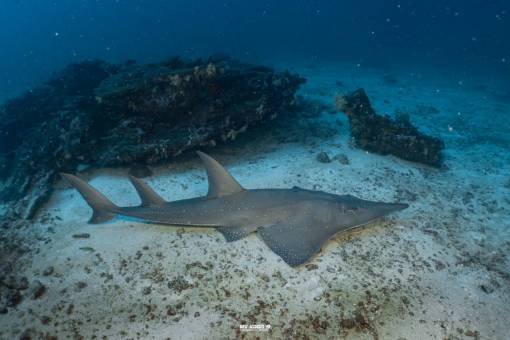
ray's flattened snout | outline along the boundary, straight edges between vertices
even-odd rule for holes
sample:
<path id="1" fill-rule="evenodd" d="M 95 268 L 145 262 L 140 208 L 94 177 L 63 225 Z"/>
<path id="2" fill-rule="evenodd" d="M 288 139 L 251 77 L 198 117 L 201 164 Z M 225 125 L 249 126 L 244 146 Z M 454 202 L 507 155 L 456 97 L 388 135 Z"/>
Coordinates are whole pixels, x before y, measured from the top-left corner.
<path id="1" fill-rule="evenodd" d="M 397 210 L 403 210 L 408 208 L 409 206 L 409 204 L 403 203 L 397 203 L 397 206 L 398 204 Z"/>
<path id="2" fill-rule="evenodd" d="M 403 210 L 408 208 L 409 206 L 408 204 L 404 203 L 392 203 L 387 205 L 389 205 L 388 211 L 389 210 L 390 212 L 394 212 Z"/>
<path id="3" fill-rule="evenodd" d="M 77 190 L 94 211 L 89 223 L 100 223 L 108 221 L 117 215 L 137 218 L 153 223 L 191 227 L 211 227 L 222 233 L 228 242 L 236 241 L 258 230 L 259 236 L 273 252 L 291 266 L 298 266 L 306 262 L 321 250 L 322 245 L 337 233 L 363 225 L 375 219 L 406 208 L 408 204 L 366 201 L 349 195 L 334 195 L 323 192 L 298 188 L 286 189 L 244 189 L 223 166 L 211 157 L 202 152 L 197 151 L 205 167 L 209 184 L 208 192 L 206 196 L 168 202 L 161 197 L 141 179 L 134 177 L 129 178 L 140 197 L 141 202 L 140 206 L 122 207 L 117 206 L 86 182 L 79 177 L 61 172 L 61 176 Z"/>

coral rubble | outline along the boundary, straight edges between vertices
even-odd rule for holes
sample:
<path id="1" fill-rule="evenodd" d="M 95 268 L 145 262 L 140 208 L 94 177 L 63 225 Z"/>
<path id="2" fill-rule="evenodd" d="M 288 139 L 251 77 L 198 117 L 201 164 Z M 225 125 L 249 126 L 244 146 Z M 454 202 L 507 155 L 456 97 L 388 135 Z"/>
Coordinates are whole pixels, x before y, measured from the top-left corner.
<path id="1" fill-rule="evenodd" d="M 421 163 L 435 167 L 440 167 L 442 164 L 442 151 L 444 144 L 440 139 L 426 135 L 418 131 L 409 121 L 407 117 L 401 116 L 394 120 L 387 116 L 378 115 L 373 109 L 367 96 L 363 89 L 359 89 L 348 95 L 342 96 L 337 96 L 335 100 L 337 109 L 344 112 L 347 116 L 350 122 L 351 132 L 357 146 L 365 150 L 385 155 L 391 154 L 409 161 Z"/>
<path id="2" fill-rule="evenodd" d="M 139 65 L 131 61 L 121 65 L 114 65 L 101 61 L 91 61 L 70 65 L 43 85 L 7 103 L 0 108 L 0 180 L 4 180 L 4 187 L 0 192 L 0 201 L 17 201 L 13 208 L 21 217 L 31 217 L 51 193 L 52 184 L 59 171 L 74 171 L 81 165 L 101 166 L 148 165 L 166 161 L 188 149 L 202 145 L 213 145 L 235 139 L 238 134 L 262 122 L 275 118 L 277 114 L 285 112 L 293 105 L 295 92 L 304 81 L 301 77 L 285 72 L 276 72 L 266 67 L 240 63 L 225 56 L 190 61 L 174 58 L 155 64 Z"/>

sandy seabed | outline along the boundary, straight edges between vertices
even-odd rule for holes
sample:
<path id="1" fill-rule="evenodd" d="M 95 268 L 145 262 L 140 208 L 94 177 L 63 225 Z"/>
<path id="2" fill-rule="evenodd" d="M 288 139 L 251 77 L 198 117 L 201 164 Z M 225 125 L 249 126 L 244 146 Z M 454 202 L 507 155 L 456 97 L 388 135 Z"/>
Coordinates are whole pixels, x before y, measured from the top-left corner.
<path id="1" fill-rule="evenodd" d="M 333 95 L 363 87 L 379 113 L 409 112 L 411 121 L 424 131 L 445 139 L 445 168 L 438 170 L 384 156 L 370 154 L 351 146 L 347 121 L 342 114 L 322 113 L 319 117 L 307 118 L 287 135 L 271 131 L 207 151 L 227 167 L 245 188 L 288 188 L 294 186 L 340 194 L 351 194 L 368 200 L 408 202 L 410 207 L 381 221 L 335 236 L 312 261 L 296 269 L 289 267 L 254 234 L 240 241 L 226 243 L 220 233 L 204 228 L 188 229 L 148 224 L 120 218 L 101 225 L 87 225 L 91 210 L 76 191 L 59 182 L 52 198 L 32 224 L 21 229 L 3 233 L 4 242 L 17 232 L 29 250 L 16 263 L 16 275 L 28 278 L 28 287 L 22 291 L 22 301 L 0 316 L 0 339 L 11 339 L 29 335 L 33 338 L 185 339 L 264 338 L 431 339 L 507 339 L 510 316 L 510 131 L 510 101 L 498 95 L 497 84 L 481 84 L 473 79 L 451 80 L 409 72 L 365 69 L 350 65 L 297 66 L 293 69 L 309 79 L 300 95 L 331 106 Z M 198 158 L 191 156 L 155 169 L 147 182 L 167 200 L 177 200 L 206 194 L 206 176 Z M 127 180 L 127 169 L 103 169 L 81 174 L 118 205 L 138 205 L 137 195 Z M 246 332 L 240 325 L 270 325 L 266 331 Z M 325 151 L 333 160 L 329 163 L 317 162 L 316 155 Z"/>

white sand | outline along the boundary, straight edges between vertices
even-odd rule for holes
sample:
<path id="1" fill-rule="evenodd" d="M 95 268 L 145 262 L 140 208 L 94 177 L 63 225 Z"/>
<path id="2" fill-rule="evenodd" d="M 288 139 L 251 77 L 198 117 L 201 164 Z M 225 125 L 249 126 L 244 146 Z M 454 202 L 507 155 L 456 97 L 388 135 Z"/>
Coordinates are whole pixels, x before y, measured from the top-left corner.
<path id="1" fill-rule="evenodd" d="M 290 268 L 255 235 L 233 243 L 226 243 L 219 233 L 206 229 L 186 229 L 147 224 L 120 219 L 100 225 L 88 225 L 90 209 L 76 191 L 63 186 L 59 187 L 40 216 L 52 216 L 51 222 L 33 224 L 31 232 L 40 239 L 24 260 L 29 281 L 39 280 L 49 288 L 41 298 L 32 301 L 28 295 L 19 305 L 0 317 L 0 338 L 11 338 L 27 330 L 36 335 L 51 334 L 61 338 L 76 337 L 204 339 L 232 338 L 239 334 L 239 323 L 272 325 L 271 333 L 241 333 L 250 338 L 316 337 L 362 339 L 416 339 L 461 338 L 506 339 L 510 309 L 509 266 L 510 238 L 509 217 L 510 157 L 504 143 L 510 105 L 489 98 L 466 85 L 461 86 L 409 73 L 397 73 L 398 84 L 388 85 L 382 81 L 383 71 L 359 69 L 345 65 L 341 67 L 322 66 L 314 69 L 296 68 L 309 79 L 301 94 L 330 103 L 335 93 L 364 86 L 377 111 L 392 114 L 397 109 L 411 109 L 411 120 L 423 130 L 443 137 L 447 143 L 446 158 L 447 170 L 435 170 L 391 157 L 382 157 L 349 147 L 348 125 L 344 116 L 325 113 L 320 117 L 325 125 L 338 128 L 338 134 L 328 139 L 310 138 L 304 143 L 277 144 L 270 136 L 239 145 L 222 147 L 210 152 L 247 188 L 285 187 L 298 186 L 341 194 L 348 193 L 370 200 L 409 202 L 410 208 L 387 219 L 336 237 L 308 264 L 298 269 Z M 198 158 L 155 169 L 155 176 L 147 180 L 165 199 L 174 200 L 202 195 L 208 190 L 205 175 Z M 138 200 L 126 177 L 127 170 L 104 169 L 88 175 L 91 183 L 118 205 L 135 205 Z M 314 158 L 321 150 L 331 155 L 346 154 L 351 164 L 321 163 Z M 418 106 L 434 106 L 440 113 L 422 113 L 415 111 Z M 75 239 L 73 234 L 89 233 L 91 238 Z M 42 272 L 51 265 L 54 273 L 43 277 Z M 338 79 L 345 84 L 344 90 L 334 84 Z M 489 121 L 482 116 L 494 111 Z"/>

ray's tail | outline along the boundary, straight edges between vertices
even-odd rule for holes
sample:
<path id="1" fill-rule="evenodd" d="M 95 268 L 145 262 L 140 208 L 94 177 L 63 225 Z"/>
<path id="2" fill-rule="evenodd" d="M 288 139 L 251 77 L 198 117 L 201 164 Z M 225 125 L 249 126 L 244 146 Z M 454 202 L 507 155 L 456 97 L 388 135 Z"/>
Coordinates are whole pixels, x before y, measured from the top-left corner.
<path id="1" fill-rule="evenodd" d="M 87 183 L 76 176 L 69 174 L 61 173 L 61 176 L 75 188 L 76 188 L 81 195 L 93 210 L 93 214 L 88 223 L 95 224 L 105 222 L 115 217 L 119 208 L 102 194 Z"/>

